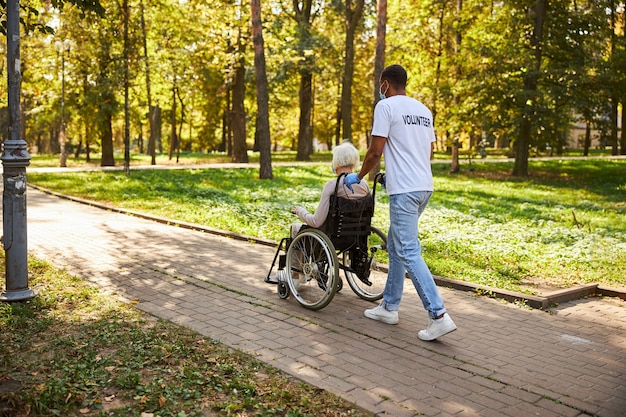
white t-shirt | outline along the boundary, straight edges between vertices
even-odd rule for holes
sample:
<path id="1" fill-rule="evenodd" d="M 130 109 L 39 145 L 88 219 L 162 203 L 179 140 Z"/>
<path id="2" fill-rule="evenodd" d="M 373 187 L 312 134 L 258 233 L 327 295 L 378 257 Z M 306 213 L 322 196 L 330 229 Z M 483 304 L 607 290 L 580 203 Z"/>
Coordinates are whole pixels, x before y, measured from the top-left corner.
<path id="1" fill-rule="evenodd" d="M 431 143 L 435 141 L 432 113 L 427 107 L 417 100 L 404 95 L 396 95 L 378 102 L 375 108 L 372 135 L 388 138 L 383 151 L 385 160 L 386 182 L 387 193 L 391 195 L 416 191 L 433 191 L 433 181 L 430 161 L 431 149 Z"/>

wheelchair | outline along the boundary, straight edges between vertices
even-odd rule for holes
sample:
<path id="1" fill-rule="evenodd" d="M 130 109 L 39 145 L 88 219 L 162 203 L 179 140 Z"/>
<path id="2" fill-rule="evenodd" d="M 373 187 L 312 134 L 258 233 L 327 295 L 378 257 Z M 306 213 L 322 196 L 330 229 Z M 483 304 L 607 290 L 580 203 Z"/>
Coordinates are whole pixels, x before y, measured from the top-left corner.
<path id="1" fill-rule="evenodd" d="M 373 190 L 368 196 L 356 199 L 337 197 L 338 184 L 343 184 L 343 174 L 339 175 L 334 193 L 331 197 L 327 219 L 323 230 L 304 225 L 295 237 L 283 238 L 279 244 L 265 282 L 277 285 L 277 291 L 280 298 L 285 299 L 292 295 L 305 309 L 318 310 L 327 306 L 333 298 L 344 287 L 340 274 L 341 270 L 353 292 L 364 300 L 375 301 L 382 298 L 387 276 L 387 270 L 381 266 L 387 261 L 387 235 L 371 225 L 375 203 L 376 183 L 383 184 L 383 173 L 378 173 L 375 178 Z M 278 258 L 278 266 L 275 279 L 270 278 Z"/>

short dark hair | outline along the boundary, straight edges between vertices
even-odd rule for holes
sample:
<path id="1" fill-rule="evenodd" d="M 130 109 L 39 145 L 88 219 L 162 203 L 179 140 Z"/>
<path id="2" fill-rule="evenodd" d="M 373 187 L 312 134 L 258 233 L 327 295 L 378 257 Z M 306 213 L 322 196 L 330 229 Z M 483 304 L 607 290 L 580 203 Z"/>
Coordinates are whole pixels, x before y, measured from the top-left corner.
<path id="1" fill-rule="evenodd" d="M 405 88 L 407 83 L 407 72 L 401 65 L 395 64 L 386 67 L 381 74 L 381 82 L 386 79 L 395 88 Z"/>

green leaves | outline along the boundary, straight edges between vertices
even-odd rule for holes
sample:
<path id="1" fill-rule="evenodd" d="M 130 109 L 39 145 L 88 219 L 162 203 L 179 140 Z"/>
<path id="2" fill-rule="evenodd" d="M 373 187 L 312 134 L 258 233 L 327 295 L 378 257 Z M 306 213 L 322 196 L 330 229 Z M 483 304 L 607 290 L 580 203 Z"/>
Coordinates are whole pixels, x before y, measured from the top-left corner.
<path id="1" fill-rule="evenodd" d="M 67 2 L 76 6 L 80 9 L 86 11 L 91 11 L 95 12 L 99 16 L 103 16 L 105 11 L 104 7 L 101 5 L 100 0 L 52 0 L 51 3 L 54 7 L 61 10 Z"/>

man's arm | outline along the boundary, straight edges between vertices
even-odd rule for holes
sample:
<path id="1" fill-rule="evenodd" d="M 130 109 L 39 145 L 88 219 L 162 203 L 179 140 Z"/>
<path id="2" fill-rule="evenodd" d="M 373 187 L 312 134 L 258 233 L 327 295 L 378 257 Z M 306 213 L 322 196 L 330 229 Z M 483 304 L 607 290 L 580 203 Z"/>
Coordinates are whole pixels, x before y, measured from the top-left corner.
<path id="1" fill-rule="evenodd" d="M 372 136 L 372 140 L 369 148 L 367 151 L 360 170 L 358 177 L 361 179 L 365 177 L 379 162 L 382 156 L 384 148 L 387 138 L 379 136 Z"/>

